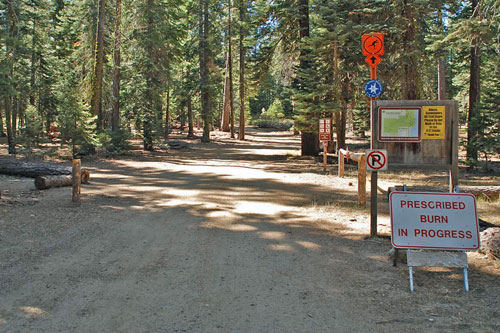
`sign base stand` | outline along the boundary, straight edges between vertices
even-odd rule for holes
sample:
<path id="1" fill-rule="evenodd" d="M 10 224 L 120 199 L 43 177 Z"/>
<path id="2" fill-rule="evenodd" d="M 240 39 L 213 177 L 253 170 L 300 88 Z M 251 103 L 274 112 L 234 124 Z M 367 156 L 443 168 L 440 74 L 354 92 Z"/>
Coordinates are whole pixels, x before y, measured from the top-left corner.
<path id="1" fill-rule="evenodd" d="M 424 252 L 407 250 L 407 260 L 409 272 L 410 291 L 414 293 L 413 267 L 438 267 L 461 268 L 463 269 L 464 281 L 464 287 L 465 291 L 469 292 L 468 273 L 468 260 L 465 251 L 451 251 L 453 252 L 438 251 Z"/>

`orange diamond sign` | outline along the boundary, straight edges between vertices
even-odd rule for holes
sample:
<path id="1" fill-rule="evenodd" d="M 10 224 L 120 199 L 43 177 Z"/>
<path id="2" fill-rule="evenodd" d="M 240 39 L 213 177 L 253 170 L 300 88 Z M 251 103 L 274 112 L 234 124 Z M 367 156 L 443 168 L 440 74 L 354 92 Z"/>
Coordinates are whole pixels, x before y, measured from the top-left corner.
<path id="1" fill-rule="evenodd" d="M 372 67 L 375 67 L 381 62 L 381 58 L 377 55 L 370 55 L 365 58 L 366 63 Z"/>

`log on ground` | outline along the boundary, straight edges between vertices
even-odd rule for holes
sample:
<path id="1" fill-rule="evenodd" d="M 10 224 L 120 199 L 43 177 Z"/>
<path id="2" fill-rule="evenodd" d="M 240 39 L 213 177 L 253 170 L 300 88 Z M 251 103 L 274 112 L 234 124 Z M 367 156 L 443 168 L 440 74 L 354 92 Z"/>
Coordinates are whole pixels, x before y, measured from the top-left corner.
<path id="1" fill-rule="evenodd" d="M 481 198 L 486 200 L 493 201 L 498 200 L 500 196 L 500 186 L 459 186 L 460 193 L 466 193 L 473 194 L 477 198 Z M 446 188 L 442 187 L 432 186 L 408 186 L 407 190 L 411 192 L 448 192 Z M 403 185 L 398 185 L 393 187 L 389 187 L 388 194 L 394 191 L 403 191 Z"/>
<path id="2" fill-rule="evenodd" d="M 8 175 L 35 178 L 39 176 L 43 176 L 68 175 L 72 175 L 72 167 L 64 166 L 52 163 L 40 163 L 24 162 L 16 160 L 8 159 L 4 159 L 0 158 L 0 174 L 4 174 Z M 85 182 L 83 176 L 82 177 L 82 183 L 86 183 L 88 180 L 90 174 L 88 170 L 82 169 L 82 175 L 86 172 L 87 177 Z"/>
<path id="3" fill-rule="evenodd" d="M 56 175 L 54 176 L 50 175 L 47 176 L 39 176 L 35 178 L 35 185 L 38 190 L 43 190 L 56 187 L 72 186 L 72 175 Z M 88 170 L 83 170 L 81 174 L 81 180 L 82 184 L 88 183 L 89 175 L 90 177 Z"/>

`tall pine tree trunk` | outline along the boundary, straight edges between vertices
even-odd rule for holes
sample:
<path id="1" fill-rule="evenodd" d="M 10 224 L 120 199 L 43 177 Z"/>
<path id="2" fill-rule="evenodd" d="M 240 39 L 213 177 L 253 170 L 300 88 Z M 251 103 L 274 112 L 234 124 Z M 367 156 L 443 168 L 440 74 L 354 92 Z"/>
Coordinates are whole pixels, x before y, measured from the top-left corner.
<path id="1" fill-rule="evenodd" d="M 244 45 L 245 29 L 243 24 L 245 19 L 245 14 L 244 1 L 240 0 L 239 7 L 239 17 L 240 21 L 239 36 L 239 48 L 240 74 L 239 91 L 240 103 L 239 136 L 239 140 L 245 140 L 245 56 L 246 50 Z"/>
<path id="2" fill-rule="evenodd" d="M 13 97 L 12 116 L 12 134 L 13 138 L 16 138 L 17 134 L 18 113 L 19 111 L 19 97 Z"/>
<path id="3" fill-rule="evenodd" d="M 36 20 L 33 21 L 32 38 L 31 63 L 30 76 L 30 95 L 29 99 L 32 106 L 35 106 L 35 84 L 36 84 L 35 80 L 36 66 L 35 67 L 37 57 L 36 50 Z"/>
<path id="4" fill-rule="evenodd" d="M 228 12 L 228 30 L 229 42 L 228 49 L 229 55 L 228 53 L 229 80 L 229 84 L 230 84 L 229 88 L 230 110 L 230 114 L 231 138 L 235 138 L 234 129 L 234 104 L 233 83 L 233 79 L 232 56 L 232 17 L 231 12 L 232 4 L 231 0 L 228 0 L 229 9 Z"/>
<path id="5" fill-rule="evenodd" d="M 201 112 L 204 124 L 203 125 L 203 135 L 201 141 L 205 143 L 210 142 L 210 102 L 209 79 L 209 72 L 208 68 L 209 60 L 209 13 L 208 6 L 209 8 L 208 0 L 199 0 L 200 8 L 200 20 L 199 25 L 200 45 L 199 50 L 200 54 L 199 58 L 200 66 L 200 79 L 201 101 Z"/>
<path id="6" fill-rule="evenodd" d="M 171 85 L 167 84 L 166 108 L 165 113 L 165 124 L 164 131 L 165 141 L 168 141 L 168 137 L 170 132 L 169 130 L 170 116 L 170 86 Z"/>
<path id="7" fill-rule="evenodd" d="M 309 129 L 310 130 L 303 130 L 301 134 L 301 156 L 317 156 L 319 152 L 319 139 L 317 134 L 313 131 Z M 309 0 L 298 0 L 298 14 L 299 32 L 300 42 L 302 43 L 306 42 L 303 40 L 310 36 L 309 19 Z M 307 53 L 301 46 L 301 50 L 299 56 L 299 66 L 302 71 L 309 69 L 310 64 L 307 59 Z"/>
<path id="8" fill-rule="evenodd" d="M 113 106 L 112 129 L 113 132 L 117 132 L 120 127 L 120 94 L 121 66 L 121 56 L 120 52 L 121 42 L 121 4 L 122 0 L 116 0 L 115 15 L 114 47 L 114 62 L 113 85 Z"/>
<path id="9" fill-rule="evenodd" d="M 231 137 L 235 138 L 234 137 L 234 121 L 233 98 L 232 61 L 232 31 L 231 4 L 231 0 L 228 0 L 228 20 L 227 24 L 228 28 L 227 56 L 226 69 L 226 75 L 224 91 L 224 100 L 223 111 L 222 124 L 221 129 L 226 132 L 231 132 Z"/>
<path id="10" fill-rule="evenodd" d="M 418 87 L 419 78 L 418 71 L 418 67 L 419 59 L 417 59 L 418 55 L 416 55 L 414 51 L 416 47 L 416 22 L 416 14 L 410 0 L 405 0 L 404 2 L 402 15 L 407 21 L 406 29 L 403 36 L 403 44 L 408 55 L 405 59 L 403 66 L 403 98 L 409 100 L 415 100 L 419 98 Z"/>
<path id="11" fill-rule="evenodd" d="M 7 11 L 6 18 L 7 34 L 10 40 L 5 40 L 6 59 L 7 69 L 6 71 L 11 78 L 13 76 L 14 58 L 15 60 L 14 51 L 14 46 L 11 46 L 12 40 L 14 39 L 17 26 L 16 24 L 17 20 L 17 16 L 15 8 L 13 3 L 10 0 L 7 4 Z M 12 98 L 9 93 L 5 98 L 4 103 L 5 103 L 6 119 L 7 141 L 8 139 L 8 154 L 16 154 L 15 140 L 12 129 Z M 8 79 L 6 77 L 6 82 Z"/>
<path id="12" fill-rule="evenodd" d="M 2 111 L 4 105 L 1 104 L 5 102 L 1 100 L 0 101 L 0 137 L 5 137 L 4 128 L 4 121 Z"/>
<path id="13" fill-rule="evenodd" d="M 192 100 L 190 94 L 187 98 L 187 103 L 188 121 L 188 137 L 190 138 L 194 137 L 193 127 L 194 127 L 193 117 L 192 102 Z"/>
<path id="14" fill-rule="evenodd" d="M 98 8 L 97 27 L 97 31 L 94 60 L 94 75 L 92 85 L 91 110 L 94 115 L 97 115 L 97 129 L 102 131 L 103 127 L 102 93 L 103 87 L 103 79 L 104 57 L 104 47 L 105 25 L 105 0 L 99 0 Z"/>
<path id="15" fill-rule="evenodd" d="M 230 105 L 230 91 L 229 93 L 230 88 L 229 77 L 228 73 L 229 67 L 229 55 L 227 55 L 226 68 L 225 78 L 224 85 L 224 94 L 223 109 L 221 123 L 221 130 L 225 132 L 229 132 L 230 130 L 230 118 L 231 114 Z"/>
<path id="16" fill-rule="evenodd" d="M 7 137 L 8 143 L 8 153 L 10 154 L 14 154 L 16 153 L 14 136 L 13 137 L 12 128 L 11 105 L 11 97 L 7 97 L 5 98 L 6 122 Z"/>
<path id="17" fill-rule="evenodd" d="M 149 59 L 146 65 L 146 73 L 147 77 L 146 79 L 147 85 L 145 93 L 146 107 L 143 122 L 143 144 L 144 150 L 153 151 L 153 132 L 154 110 L 155 104 L 154 100 L 153 83 L 154 69 L 152 64 L 153 60 L 153 41 L 148 40 L 145 47 L 146 55 Z M 147 4 L 145 12 L 147 28 L 146 29 L 148 36 L 152 36 L 152 32 L 154 28 L 153 9 L 154 11 L 154 0 L 147 0 Z"/>
<path id="18" fill-rule="evenodd" d="M 439 55 L 438 66 L 438 99 L 440 100 L 444 100 L 447 98 L 446 95 L 446 61 L 443 56 L 444 51 L 440 50 L 438 54 Z M 438 24 L 441 30 L 444 28 L 442 22 L 442 13 L 443 9 L 440 9 L 438 15 Z"/>
<path id="19" fill-rule="evenodd" d="M 477 145 L 480 128 L 479 120 L 480 110 L 480 66 L 481 58 L 480 39 L 476 38 L 472 41 L 472 45 L 470 49 L 470 76 L 469 99 L 468 126 L 467 135 L 467 159 L 473 163 L 477 163 L 478 159 L 478 149 Z M 471 0 L 473 12 L 472 17 L 476 17 L 479 16 L 480 8 L 480 4 L 479 0 Z"/>

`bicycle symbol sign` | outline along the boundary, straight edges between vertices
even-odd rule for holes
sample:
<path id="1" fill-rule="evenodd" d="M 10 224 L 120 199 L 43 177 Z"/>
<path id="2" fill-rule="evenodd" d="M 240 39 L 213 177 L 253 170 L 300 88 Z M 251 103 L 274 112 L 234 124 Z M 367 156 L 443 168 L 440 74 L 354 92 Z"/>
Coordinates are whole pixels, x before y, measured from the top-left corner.
<path id="1" fill-rule="evenodd" d="M 385 150 L 367 150 L 366 153 L 367 159 L 366 157 L 367 170 L 370 171 L 383 171 L 387 170 L 387 151 Z"/>

